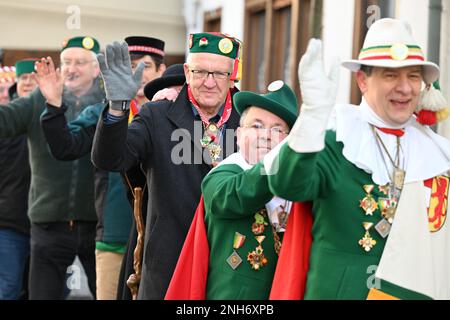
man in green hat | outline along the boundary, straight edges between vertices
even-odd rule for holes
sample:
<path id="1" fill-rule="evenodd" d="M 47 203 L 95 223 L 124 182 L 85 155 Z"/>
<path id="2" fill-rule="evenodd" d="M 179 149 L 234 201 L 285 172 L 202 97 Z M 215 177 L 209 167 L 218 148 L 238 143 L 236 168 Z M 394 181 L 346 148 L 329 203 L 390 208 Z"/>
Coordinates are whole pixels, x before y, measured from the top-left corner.
<path id="1" fill-rule="evenodd" d="M 30 223 L 27 215 L 28 203 L 28 194 L 30 183 L 30 168 L 26 134 L 13 137 L 0 138 L 0 153 L 2 157 L 2 162 L 0 168 L 0 256 L 9 257 L 0 263 L 0 300 L 13 300 L 19 298 L 22 289 L 24 294 L 27 290 L 23 284 L 23 278 L 28 276 L 25 272 L 30 250 Z M 31 77 L 36 59 L 27 59 L 16 62 L 16 83 L 10 89 L 10 96 L 12 91 L 17 92 L 20 98 L 29 95 L 37 86 L 35 80 Z"/>
<path id="2" fill-rule="evenodd" d="M 96 208 L 98 220 L 96 241 L 97 299 L 102 300 L 110 300 L 115 298 L 118 286 L 119 274 L 130 230 L 132 218 L 131 208 L 126 199 L 126 189 L 119 173 L 100 170 L 95 170 L 95 186 Z M 61 98 L 63 79 L 55 69 L 52 60 L 49 58 L 37 65 L 37 78 L 40 83 L 40 88 L 47 101 L 46 111 L 41 118 L 42 127 L 51 152 L 56 159 L 68 161 L 80 158 L 91 152 L 93 136 L 103 108 L 103 104 L 97 104 L 86 108 L 75 120 L 68 124 L 65 117 L 66 108 Z M 148 81 L 159 77 L 161 72 L 165 69 L 164 58 L 164 43 L 161 39 L 139 36 L 125 37 L 128 47 L 132 70 L 142 61 L 145 66 L 140 88 L 136 96 L 130 103 L 130 120 L 137 114 L 143 101 L 141 89 Z M 141 173 L 141 169 L 138 166 L 134 172 Z M 135 182 L 135 179 L 130 178 L 131 183 Z"/>
<path id="3" fill-rule="evenodd" d="M 251 92 L 239 92 L 234 97 L 234 105 L 241 116 L 240 125 L 237 129 L 237 143 L 239 151 L 229 156 L 210 172 L 203 181 L 202 186 L 205 212 L 204 217 L 207 239 L 210 248 L 207 280 L 204 299 L 268 299 L 281 245 L 281 238 L 285 230 L 292 203 L 280 198 L 274 198 L 268 187 L 267 177 L 264 172 L 263 161 L 264 157 L 287 136 L 296 119 L 298 113 L 297 98 L 291 89 L 281 81 L 275 81 L 268 86 L 268 94 L 258 94 Z M 165 299 L 192 299 L 201 298 L 185 294 L 182 283 L 172 283 Z M 176 267 L 180 274 L 188 272 L 189 268 Z M 180 275 L 176 272 L 173 279 L 177 279 Z M 202 248 L 200 244 L 195 246 L 195 250 Z M 189 279 L 188 275 L 180 276 Z"/>
<path id="4" fill-rule="evenodd" d="M 232 98 L 236 72 L 235 67 L 240 45 L 235 38 L 221 34 L 202 33 L 190 35 L 190 52 L 184 65 L 186 83 L 175 101 L 164 100 L 146 105 L 128 127 L 127 122 L 129 101 L 134 97 L 140 85 L 141 65 L 132 76 L 126 44 L 116 43 L 106 49 L 107 65 L 104 57 L 99 57 L 100 64 L 109 103 L 99 122 L 94 140 L 92 158 L 97 167 L 113 171 L 124 171 L 141 162 L 146 172 L 149 195 L 142 275 L 139 291 L 139 299 L 163 299 L 200 195 L 200 187 L 202 179 L 223 156 L 235 152 L 234 131 L 238 127 L 239 116 L 233 107 Z M 176 201 L 167 201 L 168 197 L 176 197 Z"/>
<path id="5" fill-rule="evenodd" d="M 16 82 L 11 88 L 10 86 L 9 92 L 11 100 L 15 98 L 29 95 L 37 86 L 35 79 L 31 76 L 34 71 L 35 63 L 38 59 L 34 58 L 28 58 L 21 60 L 17 61 L 15 65 L 16 71 Z"/>
<path id="6" fill-rule="evenodd" d="M 94 207 L 94 187 L 92 173 L 93 168 L 88 155 L 76 161 L 64 162 L 56 160 L 49 151 L 40 123 L 40 117 L 45 109 L 46 102 L 40 90 L 35 90 L 27 97 L 20 98 L 0 107 L 0 137 L 15 137 L 23 134 L 27 135 L 30 154 L 31 177 L 30 197 L 28 214 L 31 222 L 31 255 L 29 285 L 30 299 L 63 299 L 63 289 L 65 285 L 66 270 L 73 263 L 75 256 L 79 257 L 87 274 L 90 290 L 95 296 L 95 237 L 96 217 Z M 61 71 L 65 78 L 62 98 L 67 108 L 66 117 L 68 121 L 74 120 L 86 106 L 101 102 L 104 98 L 104 92 L 98 78 L 99 70 L 96 57 L 99 47 L 98 42 L 90 37 L 76 37 L 64 42 L 61 54 Z"/>
<path id="7" fill-rule="evenodd" d="M 289 201 L 279 198 L 274 198 L 268 187 L 267 176 L 263 170 L 263 157 L 287 136 L 295 121 L 298 113 L 297 100 L 291 89 L 280 80 L 269 85 L 267 94 L 258 95 L 252 92 L 239 92 L 234 97 L 235 106 L 241 116 L 240 125 L 237 130 L 237 143 L 239 151 L 224 160 L 206 176 L 202 184 L 205 207 L 205 221 L 210 251 L 208 278 L 206 290 L 206 299 L 230 299 L 234 300 L 249 299 L 268 299 L 281 244 L 280 237 L 285 228 L 291 205 Z"/>

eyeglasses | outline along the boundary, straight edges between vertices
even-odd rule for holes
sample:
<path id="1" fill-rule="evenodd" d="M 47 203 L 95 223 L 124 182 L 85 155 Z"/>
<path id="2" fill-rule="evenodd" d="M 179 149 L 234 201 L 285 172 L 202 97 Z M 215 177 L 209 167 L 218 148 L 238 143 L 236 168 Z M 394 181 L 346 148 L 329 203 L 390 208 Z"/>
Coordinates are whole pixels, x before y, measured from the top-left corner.
<path id="1" fill-rule="evenodd" d="M 86 65 L 91 62 L 93 62 L 93 60 L 62 60 L 61 62 L 61 66 L 67 66 L 74 65 L 76 67 L 82 67 Z"/>
<path id="2" fill-rule="evenodd" d="M 191 71 L 195 79 L 205 79 L 211 74 L 215 80 L 223 80 L 228 78 L 231 74 L 232 73 L 227 72 L 223 72 L 215 71 L 211 72 L 204 70 L 189 70 Z"/>
<path id="3" fill-rule="evenodd" d="M 284 134 L 286 135 L 290 133 L 288 132 L 283 130 L 283 128 L 279 127 L 274 127 L 268 128 L 264 127 L 261 123 L 254 123 L 254 124 L 242 126 L 243 128 L 247 128 L 252 129 L 259 131 L 266 130 L 270 131 L 270 133 L 274 135 L 279 135 Z"/>

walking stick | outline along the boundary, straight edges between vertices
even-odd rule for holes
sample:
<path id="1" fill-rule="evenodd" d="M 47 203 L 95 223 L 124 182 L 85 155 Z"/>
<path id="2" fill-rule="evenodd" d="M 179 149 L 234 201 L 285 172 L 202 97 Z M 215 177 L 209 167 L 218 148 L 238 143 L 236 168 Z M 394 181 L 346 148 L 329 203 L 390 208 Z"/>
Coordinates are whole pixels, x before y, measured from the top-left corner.
<path id="1" fill-rule="evenodd" d="M 133 301 L 137 299 L 138 292 L 138 288 L 141 277 L 142 259 L 142 252 L 144 241 L 144 223 L 142 215 L 142 194 L 143 196 L 142 188 L 136 187 L 133 192 L 134 200 L 134 207 L 133 211 L 136 224 L 137 233 L 138 233 L 136 246 L 134 252 L 134 262 L 133 260 L 134 273 L 130 275 L 127 281 L 127 285 L 131 292 Z"/>

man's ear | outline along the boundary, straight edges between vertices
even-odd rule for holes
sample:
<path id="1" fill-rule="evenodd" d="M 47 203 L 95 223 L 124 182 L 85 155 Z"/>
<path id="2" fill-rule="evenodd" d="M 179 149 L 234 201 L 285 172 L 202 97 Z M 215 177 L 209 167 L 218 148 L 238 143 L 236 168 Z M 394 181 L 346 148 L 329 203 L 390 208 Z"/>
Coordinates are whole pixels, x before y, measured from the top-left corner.
<path id="1" fill-rule="evenodd" d="M 97 64 L 96 62 L 94 68 L 93 77 L 94 79 L 98 77 L 100 74 L 100 69 L 98 61 Z"/>
<path id="2" fill-rule="evenodd" d="M 236 140 L 238 148 L 240 149 L 240 142 L 241 132 L 242 128 L 240 127 L 239 126 L 236 130 Z"/>
<path id="3" fill-rule="evenodd" d="M 163 62 L 162 65 L 161 63 L 158 69 L 158 72 L 159 76 L 163 76 L 162 75 L 165 71 L 167 67 L 166 66 Z"/>
<path id="4" fill-rule="evenodd" d="M 355 77 L 356 77 L 356 81 L 360 90 L 363 95 L 367 92 L 367 84 L 368 78 L 367 74 L 360 70 L 358 72 L 357 70 Z"/>
<path id="5" fill-rule="evenodd" d="M 186 83 L 189 84 L 189 65 L 186 63 L 183 64 L 183 65 L 185 77 L 186 79 Z"/>

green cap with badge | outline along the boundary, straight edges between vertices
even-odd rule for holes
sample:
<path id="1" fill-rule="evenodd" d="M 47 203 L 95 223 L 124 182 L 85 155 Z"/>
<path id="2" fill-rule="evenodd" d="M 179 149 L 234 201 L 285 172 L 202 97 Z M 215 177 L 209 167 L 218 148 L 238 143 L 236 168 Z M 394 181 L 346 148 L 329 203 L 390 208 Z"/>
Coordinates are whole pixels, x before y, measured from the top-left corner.
<path id="1" fill-rule="evenodd" d="M 100 47 L 99 42 L 95 39 L 91 37 L 87 36 L 83 36 L 79 37 L 76 37 L 64 40 L 62 44 L 62 48 L 61 52 L 68 48 L 75 47 L 83 48 L 92 51 L 97 54 L 98 52 L 99 54 Z"/>
<path id="2" fill-rule="evenodd" d="M 233 71 L 230 80 L 239 81 L 242 76 L 242 42 L 236 38 L 222 33 L 214 32 L 205 32 L 201 33 L 190 34 L 189 39 L 189 53 L 207 53 L 216 54 L 228 57 L 235 61 Z"/>
<path id="3" fill-rule="evenodd" d="M 234 106 L 240 115 L 249 107 L 254 106 L 264 109 L 278 116 L 286 122 L 290 128 L 292 128 L 299 114 L 297 99 L 292 89 L 281 80 L 278 80 L 271 83 L 268 87 L 268 93 L 264 94 L 259 94 L 248 91 L 243 91 L 236 93 L 233 97 Z"/>
<path id="4" fill-rule="evenodd" d="M 222 55 L 233 59 L 237 59 L 240 44 L 235 38 L 221 33 L 212 33 L 206 32 L 200 33 L 190 34 L 189 39 L 189 53 L 210 53 Z"/>
<path id="5" fill-rule="evenodd" d="M 35 62 L 39 60 L 36 58 L 27 58 L 29 59 L 25 59 L 17 61 L 15 65 L 16 71 L 16 76 L 17 78 L 21 76 L 20 75 L 34 72 L 35 70 Z"/>

